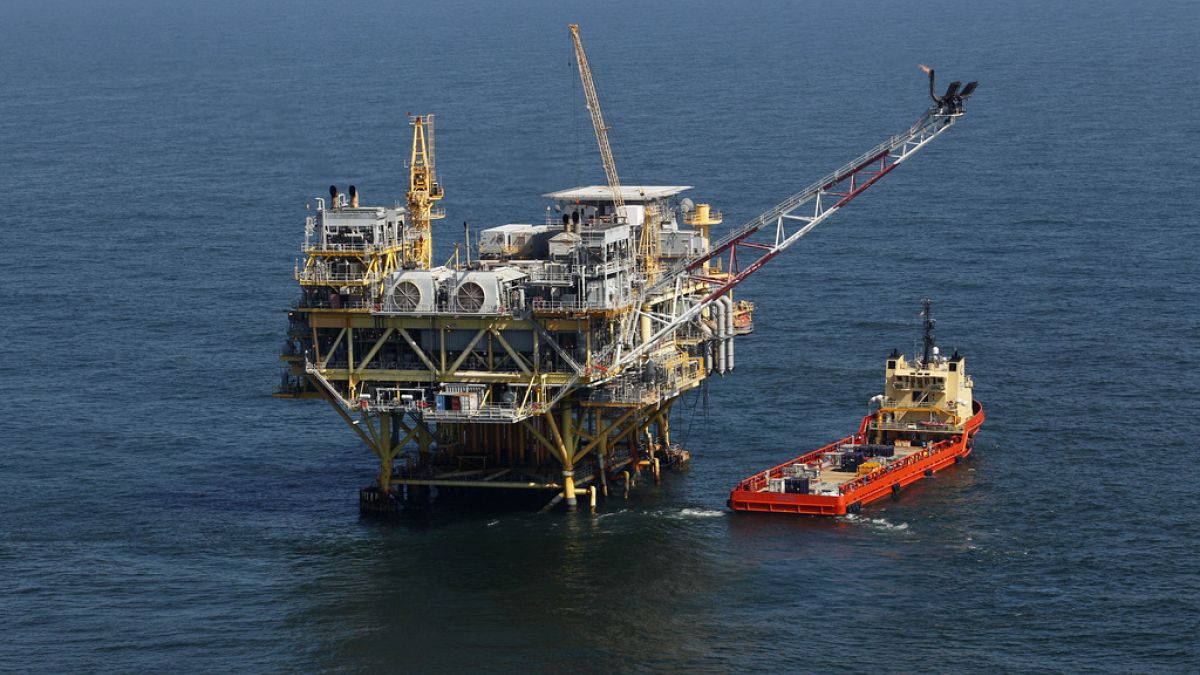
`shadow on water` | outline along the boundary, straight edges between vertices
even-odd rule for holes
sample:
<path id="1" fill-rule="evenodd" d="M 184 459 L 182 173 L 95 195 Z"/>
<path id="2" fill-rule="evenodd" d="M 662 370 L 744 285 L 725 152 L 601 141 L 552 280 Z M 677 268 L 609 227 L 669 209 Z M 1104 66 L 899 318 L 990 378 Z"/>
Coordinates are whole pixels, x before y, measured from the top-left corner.
<path id="1" fill-rule="evenodd" d="M 713 645 L 697 627 L 718 625 L 719 617 L 709 601 L 695 590 L 723 585 L 732 571 L 703 549 L 723 529 L 724 513 L 676 507 L 631 506 L 611 501 L 598 511 L 539 513 L 464 511 L 456 507 L 388 520 L 364 520 L 340 537 L 295 551 L 305 563 L 307 579 L 295 588 L 290 622 L 310 632 L 315 648 L 311 655 L 314 665 L 333 668 L 349 659 L 373 666 L 444 670 L 479 664 L 478 655 L 487 652 L 489 667 L 512 670 L 527 666 L 529 654 L 538 654 L 538 668 L 575 668 L 587 663 L 679 664 L 712 657 Z"/>

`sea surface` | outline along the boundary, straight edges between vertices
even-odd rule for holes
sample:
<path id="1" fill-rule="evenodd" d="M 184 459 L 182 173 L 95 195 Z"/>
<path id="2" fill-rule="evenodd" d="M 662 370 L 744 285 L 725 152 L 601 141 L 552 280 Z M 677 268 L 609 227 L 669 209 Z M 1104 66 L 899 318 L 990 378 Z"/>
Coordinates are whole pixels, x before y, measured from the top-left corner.
<path id="1" fill-rule="evenodd" d="M 1200 4 L 1193 2 L 511 2 L 9 1 L 0 4 L 0 496 L 0 671 L 693 672 L 766 671 L 1200 671 L 1200 469 L 1195 428 L 1200 341 L 1197 207 L 1200 179 Z M 543 220 L 546 191 L 604 181 L 570 48 L 566 24 L 580 22 L 624 183 L 681 184 L 740 224 L 912 122 L 929 102 L 919 62 L 936 66 L 940 79 L 982 82 L 960 124 L 746 283 L 740 295 L 758 303 L 755 335 L 738 341 L 737 370 L 677 405 L 672 430 L 695 457 L 691 468 L 590 513 L 438 512 L 389 524 L 360 520 L 356 494 L 376 473 L 371 456 L 323 403 L 271 399 L 307 205 L 331 184 L 356 184 L 368 204 L 403 200 L 411 113 L 436 112 L 438 165 L 449 216 L 435 225 L 436 258 L 449 256 L 466 220 L 476 227 Z M 919 334 L 919 299 L 933 297 L 940 344 L 963 351 L 989 416 L 971 461 L 850 518 L 828 521 L 734 515 L 724 507 L 729 488 L 744 476 L 849 433 L 882 385 L 883 358 L 894 348 L 910 351 Z"/>

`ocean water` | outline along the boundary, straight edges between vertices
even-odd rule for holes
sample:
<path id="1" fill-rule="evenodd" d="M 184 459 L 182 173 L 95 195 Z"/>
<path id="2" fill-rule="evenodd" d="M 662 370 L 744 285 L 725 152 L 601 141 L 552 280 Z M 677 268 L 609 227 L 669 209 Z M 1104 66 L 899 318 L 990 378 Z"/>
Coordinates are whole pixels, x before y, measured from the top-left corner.
<path id="1" fill-rule="evenodd" d="M 718 2 L 318 3 L 11 0 L 0 5 L 0 335 L 6 356 L 0 398 L 0 671 L 832 671 L 1200 671 L 1200 461 L 1191 424 L 1200 342 L 1196 183 L 1200 177 L 1200 6 L 1192 2 Z M 910 123 L 928 103 L 919 61 L 936 66 L 941 78 L 982 81 L 963 122 L 745 284 L 741 296 L 758 302 L 756 334 L 739 342 L 736 372 L 678 406 L 673 430 L 695 457 L 691 469 L 590 514 L 444 513 L 387 524 L 359 520 L 356 492 L 374 476 L 373 459 L 323 403 L 271 399 L 307 200 L 333 183 L 358 185 L 367 203 L 402 199 L 409 111 L 438 113 L 438 160 L 449 218 L 436 224 L 436 257 L 448 257 L 466 219 L 478 227 L 543 219 L 541 192 L 604 180 L 570 54 L 566 23 L 580 22 L 624 181 L 688 185 L 739 224 Z M 963 351 L 989 415 L 973 459 L 855 517 L 832 522 L 732 515 L 723 504 L 740 477 L 848 433 L 881 385 L 884 355 L 913 347 L 921 297 L 934 297 L 940 344 Z"/>

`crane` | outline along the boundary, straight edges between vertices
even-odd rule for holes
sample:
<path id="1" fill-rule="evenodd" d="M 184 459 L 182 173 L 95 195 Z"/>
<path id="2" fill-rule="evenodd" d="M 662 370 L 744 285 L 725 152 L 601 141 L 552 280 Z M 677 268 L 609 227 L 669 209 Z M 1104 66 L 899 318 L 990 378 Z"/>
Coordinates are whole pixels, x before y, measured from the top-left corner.
<path id="1" fill-rule="evenodd" d="M 569 24 L 569 30 L 574 46 L 576 60 L 585 96 L 598 144 L 609 187 L 612 192 L 614 208 L 614 217 L 619 220 L 625 217 L 625 207 L 619 178 L 609 142 L 606 128 L 591 72 L 581 40 L 578 24 Z"/>
<path id="2" fill-rule="evenodd" d="M 978 82 L 970 82 L 960 93 L 958 81 L 952 82 L 943 97 L 934 96 L 934 71 L 923 64 L 921 68 L 929 75 L 933 104 L 905 131 L 889 138 L 713 243 L 708 250 L 673 265 L 642 291 L 638 306 L 655 305 L 654 296 L 670 288 L 695 290 L 693 303 L 672 302 L 670 309 L 648 315 L 660 325 L 647 339 L 625 351 L 619 342 L 601 357 L 612 359 L 606 370 L 613 376 L 658 346 L 698 316 L 706 308 L 793 244 L 954 125 L 966 113 L 962 103 L 975 91 Z M 728 274 L 717 276 L 706 271 L 706 263 L 726 253 L 729 257 Z M 755 256 L 743 266 L 738 254 Z"/>
<path id="3" fill-rule="evenodd" d="M 615 222 L 624 222 L 627 218 L 627 212 L 620 182 L 601 109 L 590 68 L 581 39 L 578 24 L 568 24 L 573 43 L 579 72 L 608 183 L 613 199 Z M 640 230 L 638 249 L 638 258 L 641 274 L 639 285 L 644 288 L 653 283 L 659 271 L 659 233 L 662 217 L 656 205 L 647 204 Z"/>
<path id="4" fill-rule="evenodd" d="M 443 218 L 445 214 L 443 210 L 435 208 L 434 204 L 444 196 L 443 188 L 437 180 L 435 170 L 434 115 L 429 114 L 412 117 L 413 137 L 410 161 L 410 185 L 406 198 L 410 220 L 403 250 L 403 263 L 405 268 L 429 269 L 432 265 L 432 255 L 431 220 Z"/>

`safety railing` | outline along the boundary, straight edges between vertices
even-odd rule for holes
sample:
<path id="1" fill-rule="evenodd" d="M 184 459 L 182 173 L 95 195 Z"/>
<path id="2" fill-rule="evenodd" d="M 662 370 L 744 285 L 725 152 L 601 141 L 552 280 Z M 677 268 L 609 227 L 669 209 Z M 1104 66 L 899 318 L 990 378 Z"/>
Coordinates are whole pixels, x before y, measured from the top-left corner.
<path id="1" fill-rule="evenodd" d="M 511 305 L 507 304 L 500 305 L 487 311 L 478 310 L 474 311 L 464 309 L 458 306 L 454 298 L 447 298 L 432 305 L 422 305 L 416 308 L 410 309 L 401 305 L 396 297 L 390 295 L 383 298 L 382 302 L 372 305 L 372 311 L 376 314 L 413 314 L 425 316 L 434 315 L 448 315 L 515 316 L 525 311 L 525 306 L 520 304 Z"/>
<path id="2" fill-rule="evenodd" d="M 606 310 L 615 310 L 625 308 L 628 304 L 615 304 L 611 305 L 605 301 L 589 301 L 585 300 L 567 301 L 551 301 L 535 298 L 529 302 L 530 308 L 535 312 Z"/>
<path id="3" fill-rule="evenodd" d="M 294 275 L 297 281 L 308 282 L 333 283 L 374 283 L 381 277 L 377 271 L 365 271 L 358 273 L 339 273 L 310 268 L 296 271 Z"/>
<path id="4" fill-rule="evenodd" d="M 568 271 L 561 271 L 555 270 L 553 271 L 545 270 L 532 269 L 528 271 L 530 282 L 534 284 L 553 285 L 574 285 L 578 279 L 578 275 Z"/>
<path id="5" fill-rule="evenodd" d="M 516 405 L 496 404 L 488 404 L 465 410 L 447 410 L 425 409 L 422 414 L 423 418 L 428 421 L 441 422 L 515 422 L 531 416 L 536 413 L 529 407 L 523 408 Z"/>
<path id="6" fill-rule="evenodd" d="M 401 244 L 397 239 L 378 243 L 350 242 L 307 243 L 302 246 L 302 252 L 309 254 L 367 253 L 380 253 L 399 249 Z"/>
<path id="7" fill-rule="evenodd" d="M 878 422 L 872 421 L 870 424 L 870 429 L 884 431 L 961 431 L 961 425 L 954 425 L 949 423 L 939 422 L 920 421 L 912 422 Z"/>
<path id="8" fill-rule="evenodd" d="M 842 445 L 856 441 L 860 437 L 852 435 L 774 467 L 745 479 L 739 483 L 735 489 L 739 491 L 757 492 L 766 489 L 770 478 L 781 478 L 785 467 L 797 464 L 807 464 L 814 461 L 820 461 L 824 453 L 834 451 Z"/>
<path id="9" fill-rule="evenodd" d="M 343 297 L 336 308 L 330 300 L 326 299 L 308 299 L 302 298 L 293 303 L 293 307 L 297 309 L 314 309 L 325 310 L 329 309 L 346 310 L 371 310 L 379 306 L 373 303 L 368 299 L 350 298 Z"/>

